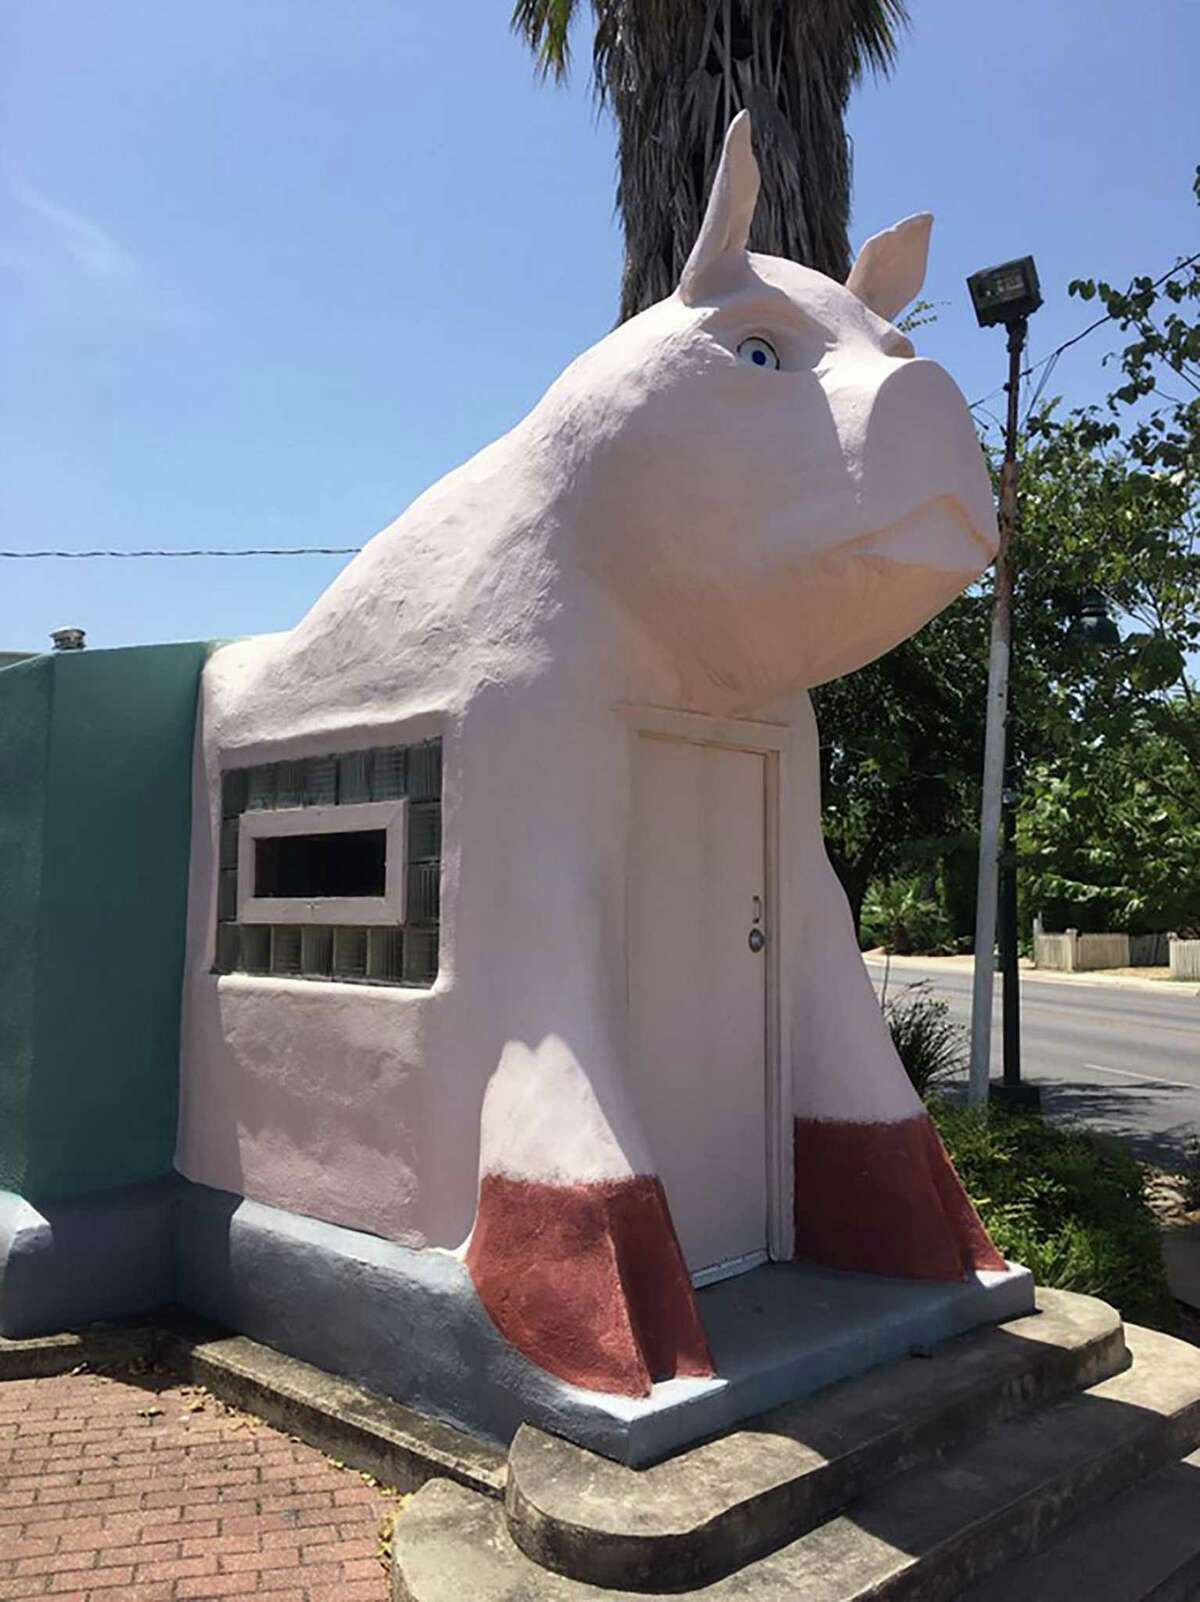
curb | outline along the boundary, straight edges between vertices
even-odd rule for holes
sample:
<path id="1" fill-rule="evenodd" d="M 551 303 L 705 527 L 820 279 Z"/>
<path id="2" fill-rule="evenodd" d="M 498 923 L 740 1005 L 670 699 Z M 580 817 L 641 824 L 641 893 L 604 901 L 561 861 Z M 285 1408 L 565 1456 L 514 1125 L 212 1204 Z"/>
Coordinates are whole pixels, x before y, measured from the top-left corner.
<path id="1" fill-rule="evenodd" d="M 1195 1315 L 1200 1315 L 1200 1221 L 1187 1224 L 1166 1225 L 1159 1230 L 1169 1289 L 1175 1300 Z"/>
<path id="2" fill-rule="evenodd" d="M 1103 970 L 1073 973 L 1022 967 L 1019 971 L 1020 982 L 1048 983 L 1134 990 L 1163 996 L 1193 998 L 1200 997 L 1200 988 L 1190 981 L 1149 979 L 1111 974 Z M 972 975 L 974 960 L 967 958 L 911 957 L 893 955 L 890 959 L 891 971 L 909 969 L 940 970 L 948 974 Z M 881 969 L 890 964 L 887 956 L 861 952 L 863 963 L 869 969 Z"/>
<path id="3" fill-rule="evenodd" d="M 503 1498 L 507 1474 L 506 1453 L 500 1448 L 247 1338 L 204 1327 L 173 1310 L 165 1310 L 160 1322 L 123 1326 L 93 1326 L 77 1331 L 19 1340 L 0 1337 L 0 1381 L 47 1377 L 89 1369 L 118 1369 L 136 1361 L 153 1362 L 206 1389 L 220 1399 L 307 1443 L 344 1465 L 360 1470 L 403 1492 L 414 1491 L 431 1478 L 447 1479 L 494 1500 Z"/>

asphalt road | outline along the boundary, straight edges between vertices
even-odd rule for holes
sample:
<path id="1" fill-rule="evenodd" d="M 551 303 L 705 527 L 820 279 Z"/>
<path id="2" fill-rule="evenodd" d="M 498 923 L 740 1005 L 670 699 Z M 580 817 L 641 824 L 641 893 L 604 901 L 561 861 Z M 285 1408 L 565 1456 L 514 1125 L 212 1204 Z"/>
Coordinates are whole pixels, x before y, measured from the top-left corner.
<path id="1" fill-rule="evenodd" d="M 1190 986 L 1188 994 L 1046 980 L 1039 977 L 1021 983 L 1022 1074 L 1041 1085 L 1045 1112 L 1051 1117 L 1077 1120 L 1125 1139 L 1138 1156 L 1170 1169 L 1184 1167 L 1188 1139 L 1200 1137 L 1200 998 Z M 969 969 L 948 969 L 934 961 L 929 966 L 893 965 L 888 983 L 890 996 L 906 985 L 928 978 L 935 993 L 945 998 L 955 1019 L 969 1025 L 972 977 Z M 1000 994 L 998 981 L 995 1000 L 992 1070 L 997 1077 L 1001 1070 Z M 883 960 L 869 959 L 866 965 L 878 992 L 885 972 Z"/>

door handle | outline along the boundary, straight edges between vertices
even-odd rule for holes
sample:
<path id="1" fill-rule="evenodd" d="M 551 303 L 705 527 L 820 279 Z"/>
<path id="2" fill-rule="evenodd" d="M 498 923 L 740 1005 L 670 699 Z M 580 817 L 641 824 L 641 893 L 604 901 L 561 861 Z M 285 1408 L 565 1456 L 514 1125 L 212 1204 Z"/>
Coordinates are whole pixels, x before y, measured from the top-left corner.
<path id="1" fill-rule="evenodd" d="M 762 951 L 766 944 L 766 937 L 761 928 L 755 926 L 749 931 L 748 940 L 749 949 L 756 954 Z"/>

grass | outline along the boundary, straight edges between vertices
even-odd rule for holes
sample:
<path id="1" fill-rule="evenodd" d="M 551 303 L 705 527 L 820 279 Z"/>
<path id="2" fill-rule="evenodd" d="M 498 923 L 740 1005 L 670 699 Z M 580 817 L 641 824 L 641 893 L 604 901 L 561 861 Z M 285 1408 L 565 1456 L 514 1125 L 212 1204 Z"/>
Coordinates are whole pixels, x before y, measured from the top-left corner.
<path id="1" fill-rule="evenodd" d="M 1166 1330 L 1175 1329 L 1179 1318 L 1167 1284 L 1157 1221 L 1146 1200 L 1142 1166 L 1116 1143 L 1082 1129 L 1053 1126 L 1036 1116 L 1019 1116 L 992 1109 L 988 1115 L 932 1098 L 928 1106 L 964 1184 L 1000 1252 L 1030 1268 L 1038 1284 L 1096 1296 L 1112 1305 L 1130 1322 Z"/>
<path id="2" fill-rule="evenodd" d="M 1028 1266 L 1038 1284 L 1096 1296 L 1112 1305 L 1130 1322 L 1174 1330 L 1179 1318 L 1166 1281 L 1158 1221 L 1148 1202 L 1143 1166 L 1114 1141 L 1076 1126 L 1051 1125 L 1037 1115 L 1014 1115 L 993 1107 L 985 1114 L 942 1100 L 938 1088 L 966 1073 L 967 1032 L 950 1018 L 948 1007 L 921 982 L 902 991 L 882 1006 L 896 1049 L 915 1089 L 925 1101 L 961 1178 L 996 1246 L 1008 1258 Z M 1196 1161 L 1189 1190 L 1200 1196 L 1200 1160 Z"/>

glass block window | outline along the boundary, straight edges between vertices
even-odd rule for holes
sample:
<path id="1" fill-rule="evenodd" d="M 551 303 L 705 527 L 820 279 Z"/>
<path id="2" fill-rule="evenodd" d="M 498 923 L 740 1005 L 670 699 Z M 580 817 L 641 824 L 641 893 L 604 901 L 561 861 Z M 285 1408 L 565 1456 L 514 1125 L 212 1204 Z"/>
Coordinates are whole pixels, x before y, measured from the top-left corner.
<path id="1" fill-rule="evenodd" d="M 214 970 L 374 985 L 431 986 L 437 977 L 440 907 L 442 745 L 439 739 L 414 744 L 280 761 L 227 770 L 223 775 L 218 874 L 218 910 Z M 239 886 L 242 815 L 324 809 L 402 802 L 406 805 L 402 917 L 395 923 L 239 922 L 238 907 L 245 902 L 246 886 Z M 253 840 L 254 897 L 372 895 L 379 889 L 383 870 L 383 834 L 370 827 L 359 831 L 350 814 L 343 814 L 347 832 L 303 832 L 300 824 L 288 821 L 290 833 Z M 262 822 L 254 830 L 275 827 Z"/>

